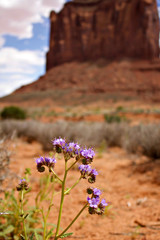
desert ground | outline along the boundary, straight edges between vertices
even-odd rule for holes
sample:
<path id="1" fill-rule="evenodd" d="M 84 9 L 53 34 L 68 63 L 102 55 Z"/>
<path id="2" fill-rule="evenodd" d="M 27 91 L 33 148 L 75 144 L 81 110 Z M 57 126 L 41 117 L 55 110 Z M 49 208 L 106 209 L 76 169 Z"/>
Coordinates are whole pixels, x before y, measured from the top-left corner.
<path id="1" fill-rule="evenodd" d="M 155 162 L 151 161 L 144 156 L 130 155 L 120 148 L 110 148 L 99 154 L 98 153 L 94 160 L 93 165 L 98 171 L 99 175 L 94 186 L 103 190 L 103 196 L 111 205 L 103 216 L 90 215 L 86 209 L 71 228 L 71 232 L 75 232 L 73 236 L 68 238 L 72 238 L 92 240 L 100 240 L 104 239 L 109 240 L 129 240 L 133 239 L 146 240 L 160 240 L 160 190 L 159 192 L 160 182 L 159 172 L 160 166 L 160 161 L 156 160 Z M 11 176 L 14 172 L 20 179 L 23 175 L 25 168 L 31 168 L 32 175 L 31 178 L 31 183 L 33 188 L 30 194 L 31 201 L 30 204 L 34 204 L 34 197 L 39 187 L 39 178 L 43 176 L 46 173 L 38 173 L 34 159 L 40 155 L 47 155 L 47 153 L 43 151 L 40 144 L 35 141 L 31 144 L 17 139 L 12 148 L 12 155 L 10 167 Z M 65 199 L 62 223 L 62 227 L 65 227 L 73 218 L 82 207 L 86 200 L 86 187 L 88 187 L 86 180 L 82 180 L 79 184 Z M 58 203 L 58 196 L 54 201 L 54 205 L 50 215 L 50 222 L 56 223 Z M 68 179 L 68 187 L 79 177 L 79 171 L 74 169 Z M 63 176 L 63 160 L 58 160 L 55 169 L 59 176 Z M 14 185 L 9 180 L 8 186 L 9 188 Z M 48 204 L 46 200 L 45 205 L 47 209 Z M 15 179 L 14 184 L 16 184 L 17 179 Z"/>
<path id="2" fill-rule="evenodd" d="M 140 154 L 133 154 L 127 153 L 124 149 L 116 147 L 108 147 L 107 145 L 101 149 L 96 148 L 96 155 L 92 165 L 99 173 L 96 181 L 92 186 L 102 189 L 102 196 L 109 202 L 109 206 L 103 216 L 94 215 L 90 215 L 86 209 L 79 218 L 73 225 L 69 231 L 75 233 L 67 239 L 75 239 L 98 240 L 106 239 L 104 240 L 160 240 L 160 174 L 160 159 L 154 160 Z M 139 103 L 135 102 L 121 102 L 101 104 L 99 108 L 96 103 L 84 106 L 74 107 L 67 108 L 68 112 L 61 106 L 54 107 L 48 103 L 41 104 L 40 108 L 37 107 L 39 113 L 44 106 L 45 111 L 54 112 L 54 116 L 46 115 L 37 115 L 35 119 L 44 122 L 54 122 L 58 119 L 77 121 L 83 120 L 88 121 L 104 121 L 104 109 L 112 111 L 128 109 L 131 111 L 121 111 L 119 115 L 123 115 L 129 119 L 131 125 L 139 123 L 158 123 L 160 118 L 159 110 L 160 106 L 158 103 L 153 104 L 143 102 Z M 35 159 L 40 156 L 47 156 L 49 153 L 43 150 L 41 144 L 35 141 L 27 142 L 25 138 L 16 138 L 8 144 L 11 154 L 8 179 L 4 181 L 4 189 L 10 189 L 15 187 L 20 178 L 23 178 L 24 174 L 25 168 L 30 168 L 32 173 L 30 182 L 32 189 L 30 196 L 29 204 L 34 206 L 34 199 L 39 189 L 39 180 L 44 177 L 47 173 L 39 173 L 36 168 Z M 62 222 L 61 227 L 65 228 L 83 206 L 85 204 L 87 196 L 86 189 L 89 185 L 86 180 L 82 179 L 78 186 L 72 190 L 70 194 L 65 197 L 64 208 L 62 215 Z M 59 206 L 59 195 L 57 194 L 53 202 L 54 205 L 49 217 L 50 222 L 56 224 L 57 220 L 57 210 Z M 71 172 L 66 185 L 70 187 L 78 179 L 80 174 L 76 166 Z M 56 173 L 62 178 L 64 171 L 63 160 L 58 159 L 55 168 Z M 47 199 L 44 203 L 44 208 L 49 208 Z M 60 187 L 55 185 L 55 190 L 58 191 Z M 5 104 L 1 104 L 1 109 Z"/>

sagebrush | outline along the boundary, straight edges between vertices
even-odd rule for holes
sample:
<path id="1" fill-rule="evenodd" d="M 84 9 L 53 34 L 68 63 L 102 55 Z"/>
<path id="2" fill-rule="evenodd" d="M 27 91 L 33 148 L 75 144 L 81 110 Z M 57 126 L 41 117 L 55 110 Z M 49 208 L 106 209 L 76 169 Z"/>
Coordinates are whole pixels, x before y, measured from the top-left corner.
<path id="1" fill-rule="evenodd" d="M 2 135 L 9 136 L 16 132 L 18 137 L 25 137 L 27 141 L 31 142 L 35 140 L 41 143 L 45 151 L 46 150 L 52 150 L 52 145 L 50 139 L 61 136 L 68 139 L 70 141 L 75 141 L 88 146 L 94 145 L 94 146 L 98 147 L 105 141 L 107 146 L 115 147 L 114 146 L 122 147 L 131 153 L 140 153 L 150 157 L 154 159 L 160 158 L 160 124 L 142 124 L 134 126 L 130 126 L 128 122 L 114 123 L 108 123 L 94 122 L 90 123 L 81 121 L 82 122 L 71 122 L 62 120 L 54 123 L 43 123 L 36 121 L 31 120 L 29 121 L 5 120 L 0 123 L 2 131 Z"/>

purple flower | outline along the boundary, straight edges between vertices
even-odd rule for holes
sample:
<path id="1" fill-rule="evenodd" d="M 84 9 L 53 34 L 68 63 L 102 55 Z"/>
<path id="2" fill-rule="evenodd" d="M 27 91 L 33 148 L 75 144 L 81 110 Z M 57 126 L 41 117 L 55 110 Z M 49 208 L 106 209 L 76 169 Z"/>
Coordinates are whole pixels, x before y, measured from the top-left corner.
<path id="1" fill-rule="evenodd" d="M 87 200 L 89 204 L 89 206 L 88 210 L 90 214 L 95 214 L 102 215 L 105 211 L 105 207 L 109 204 L 107 203 L 106 203 L 105 199 L 102 199 L 100 203 L 100 200 L 99 196 L 101 193 L 101 191 L 100 190 L 95 188 L 96 189 L 92 189 L 94 193 L 100 194 L 96 196 L 95 196 L 93 192 L 93 194 L 91 198 L 89 197 L 87 197 Z"/>
<path id="2" fill-rule="evenodd" d="M 89 175 L 92 169 L 89 165 L 83 165 L 83 164 L 79 166 L 79 169 L 81 173 L 82 178 L 86 179 Z"/>
<path id="3" fill-rule="evenodd" d="M 82 178 L 86 179 L 87 178 L 88 178 L 88 182 L 90 183 L 94 183 L 96 180 L 96 175 L 98 175 L 98 172 L 94 169 L 92 169 L 90 165 L 87 165 L 83 164 L 79 166 L 79 170 L 80 170 Z"/>
<path id="4" fill-rule="evenodd" d="M 79 166 L 80 173 L 81 172 L 90 173 L 92 171 L 92 167 L 91 169 L 90 165 L 83 165 L 83 164 Z"/>
<path id="5" fill-rule="evenodd" d="M 67 151 L 70 152 L 72 157 L 76 157 L 74 156 L 79 154 L 79 152 L 80 147 L 77 143 L 71 142 L 70 142 L 67 147 Z"/>
<path id="6" fill-rule="evenodd" d="M 87 192 L 88 194 L 92 194 L 92 197 L 96 197 L 95 198 L 100 196 L 102 192 L 97 188 L 95 188 L 89 187 L 91 188 L 87 188 Z"/>
<path id="7" fill-rule="evenodd" d="M 26 191 L 29 189 L 28 184 L 26 181 L 26 179 L 20 179 L 20 181 L 17 187 L 16 186 L 17 191 L 27 190 Z"/>
<path id="8" fill-rule="evenodd" d="M 65 139 L 59 138 L 56 139 L 52 141 L 53 145 L 54 146 L 58 146 L 56 145 L 61 146 L 65 145 Z"/>
<path id="9" fill-rule="evenodd" d="M 92 148 L 86 149 L 87 148 L 83 149 L 80 151 L 80 154 L 82 158 L 82 162 L 83 164 L 87 164 L 91 163 L 95 154 L 95 153 Z"/>
<path id="10" fill-rule="evenodd" d="M 55 158 L 45 157 L 45 165 L 50 168 L 52 167 L 53 169 L 56 162 L 56 159 Z"/>
<path id="11" fill-rule="evenodd" d="M 44 158 L 42 156 L 36 159 L 37 166 L 39 164 L 44 164 Z"/>
<path id="12" fill-rule="evenodd" d="M 101 195 L 101 191 L 99 189 L 95 188 L 94 187 L 93 192 L 94 197 L 99 197 Z"/>
<path id="13" fill-rule="evenodd" d="M 20 184 L 22 184 L 26 182 L 26 179 L 20 179 Z"/>
<path id="14" fill-rule="evenodd" d="M 63 148 L 64 148 L 66 143 L 65 140 L 66 139 L 58 138 L 52 141 L 52 143 L 54 148 L 57 153 L 61 153 Z"/>
<path id="15" fill-rule="evenodd" d="M 87 201 L 88 201 L 90 207 L 93 208 L 97 208 L 99 203 L 99 197 L 93 198 L 91 198 L 87 197 Z"/>
<path id="16" fill-rule="evenodd" d="M 56 159 L 55 158 L 45 157 L 45 158 L 41 156 L 42 157 L 37 158 L 36 160 L 37 166 L 37 170 L 40 172 L 44 172 L 45 170 L 44 166 L 46 166 L 50 169 L 49 170 L 52 168 L 54 168 L 56 161 Z"/>
<path id="17" fill-rule="evenodd" d="M 101 215 L 105 212 L 105 207 L 109 204 L 107 203 L 106 203 L 105 199 L 102 199 L 97 208 L 95 211 L 96 214 Z"/>
<path id="18" fill-rule="evenodd" d="M 99 175 L 98 174 L 98 172 L 94 169 L 92 169 L 91 174 L 95 176 Z"/>
<path id="19" fill-rule="evenodd" d="M 88 182 L 90 183 L 94 183 L 96 181 L 96 177 L 98 174 L 98 172 L 94 169 L 92 169 L 91 173 L 90 171 Z"/>
<path id="20" fill-rule="evenodd" d="M 93 150 L 94 149 L 89 148 L 89 149 L 84 148 L 86 149 L 81 150 L 81 155 L 85 158 L 93 159 L 92 158 L 94 157 L 95 153 Z"/>
<path id="21" fill-rule="evenodd" d="M 103 207 L 108 206 L 108 204 L 105 199 L 102 199 L 100 205 Z"/>

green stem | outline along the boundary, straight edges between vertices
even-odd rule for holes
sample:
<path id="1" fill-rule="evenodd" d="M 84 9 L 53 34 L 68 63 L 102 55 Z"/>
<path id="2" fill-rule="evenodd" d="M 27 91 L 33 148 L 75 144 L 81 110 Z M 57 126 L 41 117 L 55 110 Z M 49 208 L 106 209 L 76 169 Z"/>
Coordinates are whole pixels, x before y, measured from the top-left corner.
<path id="1" fill-rule="evenodd" d="M 80 181 L 81 180 L 81 176 L 73 185 L 72 187 L 66 190 L 64 194 L 68 194 Z"/>
<path id="2" fill-rule="evenodd" d="M 56 236 L 58 235 L 60 226 L 62 212 L 64 199 L 65 193 L 65 183 L 67 175 L 67 161 L 65 161 L 65 172 L 64 177 L 62 183 L 62 184 L 61 199 L 59 213 L 57 224 L 56 232 L 55 236 L 55 240 L 58 238 Z"/>
<path id="3" fill-rule="evenodd" d="M 50 199 L 50 203 L 48 209 L 46 217 L 48 219 L 49 214 L 52 206 L 53 206 L 53 199 L 55 195 L 54 192 L 54 186 L 53 184 L 52 189 L 53 189 L 52 194 Z"/>
<path id="4" fill-rule="evenodd" d="M 23 228 L 24 232 L 25 240 L 28 240 L 26 229 L 24 216 L 23 203 L 24 196 L 24 192 L 25 191 L 21 190 L 21 199 L 20 197 L 21 205 L 21 215 L 23 224 Z"/>
<path id="5" fill-rule="evenodd" d="M 62 233 L 55 238 L 55 240 L 56 240 L 62 236 L 72 225 L 77 219 L 87 206 L 88 205 L 88 201 L 76 216 L 72 221 Z"/>
<path id="6" fill-rule="evenodd" d="M 43 209 L 42 208 L 42 213 L 44 225 L 43 234 L 43 240 L 45 240 L 46 232 L 46 224 L 47 220 L 46 222 L 46 217 L 45 217 Z"/>
<path id="7" fill-rule="evenodd" d="M 60 182 L 63 183 L 63 182 L 57 175 L 52 168 L 50 169 L 51 171 Z"/>
<path id="8" fill-rule="evenodd" d="M 52 194 L 50 199 L 50 203 L 45 217 L 44 212 L 42 212 L 44 224 L 43 239 L 44 240 L 46 239 L 47 226 L 47 222 L 49 215 L 51 209 L 54 196 L 54 186 L 51 188 L 53 189 Z M 49 184 L 51 181 L 51 174 L 49 178 Z"/>
<path id="9" fill-rule="evenodd" d="M 68 171 L 78 162 L 76 161 L 66 170 Z"/>

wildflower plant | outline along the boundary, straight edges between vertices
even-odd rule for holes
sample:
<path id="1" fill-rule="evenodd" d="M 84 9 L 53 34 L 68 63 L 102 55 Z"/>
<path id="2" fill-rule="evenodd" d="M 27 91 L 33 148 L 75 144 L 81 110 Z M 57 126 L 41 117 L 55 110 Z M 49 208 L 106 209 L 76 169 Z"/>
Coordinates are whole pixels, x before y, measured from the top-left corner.
<path id="1" fill-rule="evenodd" d="M 50 173 L 54 175 L 54 177 L 58 179 L 62 186 L 61 191 L 61 197 L 59 209 L 59 212 L 54 240 L 68 236 L 72 233 L 67 233 L 68 230 L 77 219 L 83 211 L 87 208 L 90 214 L 97 214 L 99 215 L 104 213 L 105 208 L 108 204 L 103 198 L 100 202 L 100 196 L 102 192 L 96 188 L 87 188 L 87 192 L 89 195 L 86 200 L 85 204 L 80 211 L 66 228 L 60 233 L 60 226 L 62 214 L 64 199 L 66 194 L 69 194 L 72 189 L 79 183 L 81 179 L 86 179 L 91 184 L 95 182 L 98 174 L 97 170 L 92 168 L 90 164 L 92 163 L 95 153 L 92 148 L 86 149 L 88 148 L 82 148 L 79 144 L 72 142 L 67 143 L 65 139 L 61 138 L 57 138 L 52 141 L 54 151 L 58 154 L 62 154 L 64 158 L 65 162 L 65 169 L 63 179 L 60 179 L 55 172 L 54 167 L 56 162 L 56 158 L 47 158 L 41 157 L 36 160 L 38 172 L 46 171 L 44 166 L 48 167 Z M 66 181 L 68 172 L 73 168 L 75 164 L 79 164 L 80 177 L 70 188 L 66 188 Z M 75 159 L 71 164 L 69 161 L 70 159 Z M 44 234 L 44 240 L 45 238 L 45 233 Z"/>
<path id="2" fill-rule="evenodd" d="M 92 148 L 82 148 L 79 144 L 72 142 L 66 142 L 66 140 L 62 138 L 57 138 L 52 141 L 53 149 L 55 153 L 56 158 L 52 156 L 48 157 L 39 156 L 36 160 L 36 166 L 39 173 L 43 173 L 48 169 L 47 177 L 45 183 L 39 191 L 35 199 L 35 203 L 34 212 L 32 209 L 32 214 L 34 213 L 37 219 L 41 213 L 43 225 L 39 232 L 34 229 L 32 234 L 28 234 L 27 226 L 27 222 L 30 215 L 29 211 L 26 212 L 24 209 L 25 202 L 24 197 L 29 190 L 28 178 L 21 179 L 16 189 L 19 193 L 19 216 L 21 224 L 23 230 L 21 235 L 20 235 L 22 239 L 28 240 L 32 239 L 41 240 L 39 239 L 47 240 L 51 238 L 55 240 L 67 237 L 73 234 L 68 231 L 72 225 L 78 218 L 85 209 L 88 209 L 89 214 L 95 214 L 102 215 L 105 211 L 105 209 L 108 204 L 105 199 L 101 199 L 102 190 L 92 186 L 95 181 L 98 174 L 97 170 L 91 167 L 95 153 Z M 82 208 L 68 225 L 65 229 L 61 230 L 61 226 L 62 214 L 65 196 L 69 194 L 73 188 L 75 188 L 82 179 L 86 179 L 86 183 L 88 183 L 92 185 L 91 187 L 86 187 L 86 202 Z M 49 230 L 48 224 L 49 226 L 48 219 L 49 215 L 53 206 L 53 202 L 55 194 L 54 189 L 54 184 L 60 184 L 61 188 L 60 194 L 61 194 L 58 217 L 56 225 L 52 224 L 52 226 Z M 80 173 L 78 180 L 74 182 L 70 188 L 66 188 L 68 172 L 73 169 L 76 164 L 78 165 L 78 169 Z M 55 167 L 59 154 L 63 155 L 64 161 L 64 172 L 62 180 L 55 171 Z M 41 207 L 41 202 L 45 199 L 49 200 L 49 205 L 47 210 Z M 50 192 L 52 197 L 48 198 L 48 197 Z"/>

